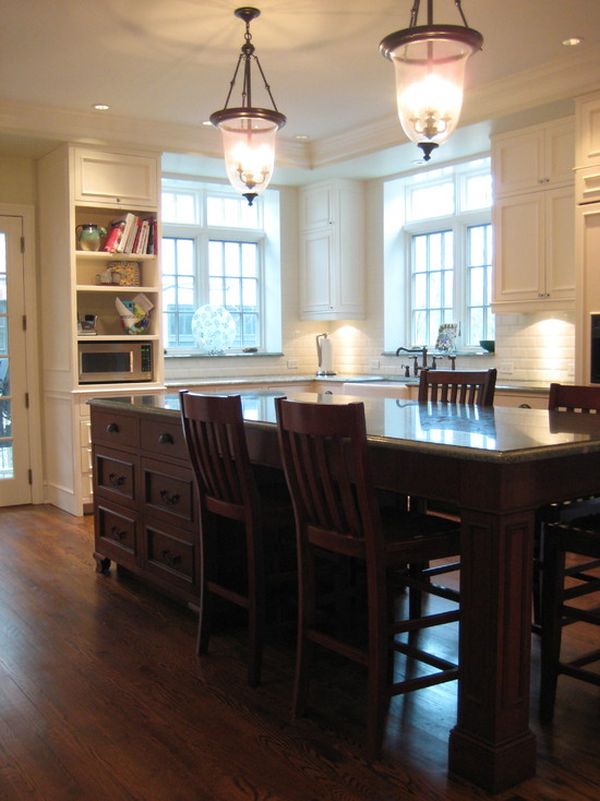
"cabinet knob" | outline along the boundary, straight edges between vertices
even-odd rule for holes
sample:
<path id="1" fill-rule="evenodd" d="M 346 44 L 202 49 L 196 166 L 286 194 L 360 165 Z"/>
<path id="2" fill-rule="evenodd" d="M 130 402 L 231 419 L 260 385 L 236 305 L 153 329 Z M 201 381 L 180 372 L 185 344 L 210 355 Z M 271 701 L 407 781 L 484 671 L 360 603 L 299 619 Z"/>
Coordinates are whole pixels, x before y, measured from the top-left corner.
<path id="1" fill-rule="evenodd" d="M 108 480 L 111 486 L 118 488 L 122 486 L 126 481 L 126 476 L 122 475 L 119 475 L 115 473 L 109 473 Z"/>
<path id="2" fill-rule="evenodd" d="M 173 567 L 181 563 L 181 555 L 172 552 L 167 549 L 163 549 L 160 553 L 161 558 L 168 566 Z"/>
<path id="3" fill-rule="evenodd" d="M 165 432 L 161 432 L 158 438 L 159 445 L 160 444 L 173 444 L 174 442 L 173 436 L 169 433 Z"/>
<path id="4" fill-rule="evenodd" d="M 112 422 L 107 425 L 105 429 L 107 433 L 118 433 L 119 429 L 119 426 L 114 422 Z"/>
<path id="5" fill-rule="evenodd" d="M 127 532 L 118 528 L 116 525 L 111 528 L 111 534 L 113 538 L 117 540 L 122 541 L 126 538 Z"/>
<path id="6" fill-rule="evenodd" d="M 171 494 L 168 490 L 164 489 L 159 492 L 161 499 L 164 504 L 169 506 L 173 506 L 178 504 L 180 500 L 180 495 L 176 493 Z"/>

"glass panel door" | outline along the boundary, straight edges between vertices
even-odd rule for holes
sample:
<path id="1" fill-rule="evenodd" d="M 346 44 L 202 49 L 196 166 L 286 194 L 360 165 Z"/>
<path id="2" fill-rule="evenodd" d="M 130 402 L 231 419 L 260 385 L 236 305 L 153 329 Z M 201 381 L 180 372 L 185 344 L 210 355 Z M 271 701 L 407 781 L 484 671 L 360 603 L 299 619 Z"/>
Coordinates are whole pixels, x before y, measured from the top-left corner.
<path id="1" fill-rule="evenodd" d="M 29 442 L 26 397 L 26 359 L 25 336 L 23 321 L 25 312 L 24 291 L 24 265 L 20 246 L 22 233 L 22 219 L 17 217 L 0 217 L 0 506 L 29 503 L 31 499 L 31 486 L 29 482 Z"/>

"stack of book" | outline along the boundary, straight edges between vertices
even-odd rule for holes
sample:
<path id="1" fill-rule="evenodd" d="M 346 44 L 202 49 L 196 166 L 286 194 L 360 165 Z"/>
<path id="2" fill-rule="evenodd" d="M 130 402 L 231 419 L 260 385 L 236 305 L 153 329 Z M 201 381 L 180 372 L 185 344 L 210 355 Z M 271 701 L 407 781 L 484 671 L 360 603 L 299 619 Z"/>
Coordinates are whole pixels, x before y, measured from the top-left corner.
<path id="1" fill-rule="evenodd" d="M 157 255 L 156 218 L 141 218 L 132 213 L 127 213 L 124 219 L 113 222 L 103 249 L 105 252 L 141 255 Z"/>

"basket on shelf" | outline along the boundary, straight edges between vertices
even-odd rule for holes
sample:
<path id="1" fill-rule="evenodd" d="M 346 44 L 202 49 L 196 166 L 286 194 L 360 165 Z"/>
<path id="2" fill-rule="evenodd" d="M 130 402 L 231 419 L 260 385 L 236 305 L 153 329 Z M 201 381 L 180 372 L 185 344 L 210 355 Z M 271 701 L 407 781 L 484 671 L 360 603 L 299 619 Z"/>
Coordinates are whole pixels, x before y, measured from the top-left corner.
<path id="1" fill-rule="evenodd" d="M 141 272 L 139 263 L 132 261 L 116 261 L 108 263 L 108 268 L 111 270 L 113 283 L 122 286 L 141 286 Z"/>
<path id="2" fill-rule="evenodd" d="M 150 323 L 151 322 L 150 313 L 153 308 L 151 301 L 143 294 L 138 294 L 133 300 L 116 298 L 115 303 L 123 327 L 128 334 L 142 334 L 149 333 Z"/>

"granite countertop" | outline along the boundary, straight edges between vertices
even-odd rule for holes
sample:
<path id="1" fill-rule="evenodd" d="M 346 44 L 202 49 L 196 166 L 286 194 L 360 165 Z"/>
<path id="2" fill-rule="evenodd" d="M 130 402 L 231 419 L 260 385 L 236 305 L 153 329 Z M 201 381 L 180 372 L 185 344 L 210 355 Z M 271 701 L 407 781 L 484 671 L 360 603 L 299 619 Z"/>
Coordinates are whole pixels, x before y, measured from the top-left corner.
<path id="1" fill-rule="evenodd" d="M 575 455 L 600 451 L 600 421 L 593 416 L 506 407 L 474 407 L 439 404 L 419 404 L 415 401 L 402 401 L 386 398 L 373 398 L 364 401 L 369 441 L 394 449 L 424 452 L 479 461 L 511 463 Z M 174 393 L 154 393 L 154 394 L 91 399 L 90 406 L 113 410 L 179 416 L 179 396 Z M 242 394 L 243 414 L 251 426 L 272 429 L 276 423 L 274 400 L 279 392 L 251 390 Z M 348 396 L 298 392 L 293 399 L 330 404 L 348 403 Z"/>
<path id="2" fill-rule="evenodd" d="M 305 383 L 309 381 L 344 383 L 351 381 L 369 382 L 396 379 L 380 375 L 362 374 L 353 375 L 349 374 L 338 374 L 323 376 L 318 376 L 314 374 L 280 374 L 270 375 L 244 376 L 234 377 L 210 376 L 186 379 L 170 379 L 164 382 L 167 387 L 187 387 L 211 385 L 270 384 Z M 400 382 L 405 380 L 397 378 Z"/>
<path id="3" fill-rule="evenodd" d="M 383 382 L 403 384 L 409 386 L 416 386 L 419 382 L 417 377 L 412 376 L 408 378 L 393 375 L 371 374 L 337 374 L 329 376 L 318 376 L 314 374 L 270 375 L 230 377 L 209 376 L 200 378 L 184 379 L 170 379 L 164 382 L 167 389 L 177 387 L 197 387 L 217 385 L 225 386 L 229 385 L 234 386 L 265 384 L 269 385 L 303 383 L 310 381 L 329 383 L 379 383 Z M 512 382 L 514 383 L 496 383 L 496 391 L 530 394 L 542 394 L 547 393 L 549 388 L 548 384 Z"/>

